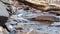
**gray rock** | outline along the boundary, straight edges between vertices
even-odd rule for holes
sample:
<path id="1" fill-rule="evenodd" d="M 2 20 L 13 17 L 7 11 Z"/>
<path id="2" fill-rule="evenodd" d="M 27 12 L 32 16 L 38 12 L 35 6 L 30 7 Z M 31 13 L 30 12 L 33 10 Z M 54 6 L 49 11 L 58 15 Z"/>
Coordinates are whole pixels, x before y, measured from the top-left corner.
<path id="1" fill-rule="evenodd" d="M 7 10 L 6 9 L 6 5 L 4 5 L 1 1 L 0 3 L 0 16 L 4 16 L 9 17 L 9 14 Z"/>
<path id="2" fill-rule="evenodd" d="M 6 3 L 9 3 L 9 0 L 0 0 Z"/>

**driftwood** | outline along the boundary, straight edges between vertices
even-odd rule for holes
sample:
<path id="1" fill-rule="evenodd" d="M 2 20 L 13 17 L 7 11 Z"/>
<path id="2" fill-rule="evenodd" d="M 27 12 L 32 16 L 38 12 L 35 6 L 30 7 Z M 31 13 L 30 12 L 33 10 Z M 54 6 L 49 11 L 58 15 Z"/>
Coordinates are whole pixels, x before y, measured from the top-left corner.
<path id="1" fill-rule="evenodd" d="M 52 13 L 59 14 L 60 14 L 59 12 L 55 12 L 57 11 L 60 11 L 60 7 L 55 5 L 51 5 L 45 2 L 40 2 L 39 4 L 37 3 L 33 3 L 32 1 L 28 0 L 16 0 L 19 2 L 29 6 L 42 11 L 47 11 L 51 12 L 51 10 L 55 11 Z M 38 21 L 47 21 L 56 22 L 60 21 L 60 19 L 58 18 L 56 18 L 52 16 L 53 17 L 49 16 L 39 16 L 41 17 L 33 18 L 33 20 Z"/>
<path id="2" fill-rule="evenodd" d="M 54 13 L 55 14 L 60 15 L 60 11 L 50 11 L 50 13 Z"/>
<path id="3" fill-rule="evenodd" d="M 60 19 L 52 16 L 38 16 L 40 17 L 32 18 L 33 21 L 45 22 L 51 22 L 49 23 L 56 22 L 60 22 Z"/>
<path id="4" fill-rule="evenodd" d="M 58 12 L 55 12 L 56 11 L 60 11 L 60 7 L 55 5 L 51 5 L 45 2 L 41 2 L 41 1 L 37 3 L 35 2 L 33 2 L 29 0 L 16 0 L 19 2 L 24 3 L 24 4 L 34 8 L 39 10 L 48 12 L 49 11 L 54 11 L 53 13 L 58 14 L 60 14 L 60 12 L 56 13 Z"/>
<path id="5" fill-rule="evenodd" d="M 10 2 L 15 4 L 13 5 L 16 6 L 14 5 L 18 6 L 22 4 L 24 4 L 28 6 L 42 11 L 42 12 L 47 11 L 45 12 L 55 11 L 51 13 L 60 14 L 60 12 L 58 13 L 54 12 L 56 11 L 60 11 L 60 7 L 56 5 L 53 5 L 52 3 L 52 5 L 48 3 L 36 0 L 38 2 L 35 2 L 35 0 L 34 1 L 30 0 L 10 0 L 13 2 Z M 14 2 L 15 2 L 16 3 L 14 3 Z"/>
<path id="6" fill-rule="evenodd" d="M 17 0 L 20 2 L 25 3 L 23 4 L 28 5 L 32 7 L 43 11 L 50 10 L 56 10 L 54 11 L 58 10 L 57 11 L 59 10 L 60 12 L 60 7 L 53 5 L 49 5 L 48 3 L 42 2 L 38 3 L 40 2 L 36 3 L 32 2 L 33 1 L 25 0 Z"/>

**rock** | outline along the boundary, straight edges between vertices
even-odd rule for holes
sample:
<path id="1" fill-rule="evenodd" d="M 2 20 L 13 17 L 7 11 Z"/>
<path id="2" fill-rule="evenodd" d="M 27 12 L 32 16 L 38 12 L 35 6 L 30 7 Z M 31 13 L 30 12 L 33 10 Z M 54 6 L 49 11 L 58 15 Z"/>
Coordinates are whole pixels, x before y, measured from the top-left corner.
<path id="1" fill-rule="evenodd" d="M 0 4 L 0 16 L 10 17 L 9 16 L 9 14 L 7 10 L 6 11 L 6 7 L 1 1 Z"/>
<path id="2" fill-rule="evenodd" d="M 7 12 L 6 7 L 1 1 L 0 4 L 0 26 L 4 25 L 5 23 L 6 22 L 7 22 L 9 15 L 8 10 Z"/>
<path id="3" fill-rule="evenodd" d="M 6 3 L 9 3 L 9 0 L 0 0 Z"/>

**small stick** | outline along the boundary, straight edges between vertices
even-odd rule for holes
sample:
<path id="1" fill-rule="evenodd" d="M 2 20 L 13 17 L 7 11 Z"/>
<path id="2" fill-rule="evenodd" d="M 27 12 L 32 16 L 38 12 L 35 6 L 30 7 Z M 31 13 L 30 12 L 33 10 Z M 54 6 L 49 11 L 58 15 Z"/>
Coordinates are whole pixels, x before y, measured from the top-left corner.
<path id="1" fill-rule="evenodd" d="M 31 30 L 26 33 L 28 34 L 32 31 L 34 30 L 32 28 Z"/>

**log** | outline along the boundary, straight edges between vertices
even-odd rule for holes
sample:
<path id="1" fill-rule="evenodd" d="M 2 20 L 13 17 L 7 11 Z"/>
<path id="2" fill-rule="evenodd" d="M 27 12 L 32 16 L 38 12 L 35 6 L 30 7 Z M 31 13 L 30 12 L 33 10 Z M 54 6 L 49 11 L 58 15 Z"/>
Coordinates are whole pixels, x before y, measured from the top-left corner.
<path id="1" fill-rule="evenodd" d="M 60 22 L 60 19 L 52 16 L 38 16 L 40 17 L 32 18 L 33 21 L 44 21 L 55 22 Z"/>
<path id="2" fill-rule="evenodd" d="M 50 11 L 48 10 L 60 11 L 60 7 L 55 5 L 51 5 L 45 2 L 41 2 L 40 0 L 40 2 L 36 2 L 31 0 L 16 0 L 19 2 L 25 3 L 24 4 L 34 8 L 42 11 Z"/>

